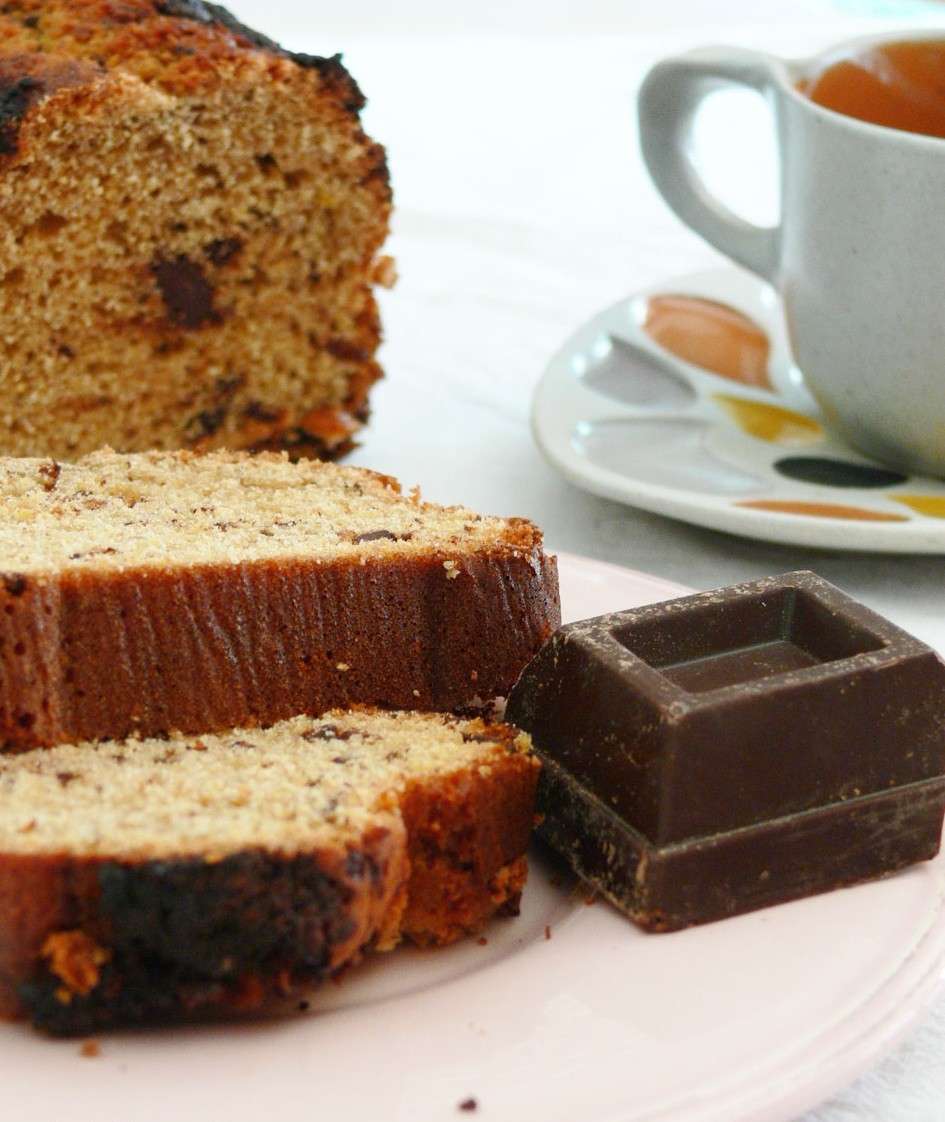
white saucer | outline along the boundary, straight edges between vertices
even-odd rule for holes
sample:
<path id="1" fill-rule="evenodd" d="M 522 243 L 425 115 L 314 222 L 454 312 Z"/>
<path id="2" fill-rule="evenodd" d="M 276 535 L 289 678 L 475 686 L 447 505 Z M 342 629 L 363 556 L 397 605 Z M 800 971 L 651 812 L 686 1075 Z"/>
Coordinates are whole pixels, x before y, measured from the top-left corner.
<path id="1" fill-rule="evenodd" d="M 581 894 L 536 854 L 520 918 L 493 922 L 484 946 L 471 939 L 441 952 L 402 951 L 373 959 L 313 999 L 313 1013 L 276 1022 L 104 1035 L 97 1058 L 81 1058 L 79 1041 L 49 1042 L 22 1025 L 0 1025 L 3 1117 L 25 1122 L 255 1122 L 270 1117 L 286 1122 L 344 1118 L 350 1122 L 453 1122 L 466 1117 L 484 1122 L 787 1122 L 849 1081 L 887 1049 L 927 1006 L 945 961 L 945 862 L 925 863 L 893 878 L 671 935 L 645 935 L 601 901 L 587 907 Z M 674 596 L 686 591 L 656 578 L 565 554 L 559 561 L 566 616 L 573 619 Z M 471 1097 L 477 1111 L 458 1110 Z"/>
<path id="2" fill-rule="evenodd" d="M 534 436 L 545 457 L 573 483 L 595 494 L 685 521 L 761 540 L 835 549 L 912 553 L 945 553 L 945 482 L 915 476 L 879 486 L 838 486 L 789 479 L 774 465 L 788 458 L 810 460 L 827 458 L 845 465 L 882 467 L 831 435 L 790 356 L 780 302 L 771 286 L 732 267 L 675 279 L 622 300 L 581 327 L 550 362 L 534 397 L 532 419 Z M 747 315 L 767 332 L 771 346 L 768 368 L 771 390 L 743 384 L 693 365 L 664 350 L 643 331 L 649 299 L 669 295 L 690 295 L 727 305 Z M 733 419 L 733 408 L 768 407 L 789 421 L 779 439 L 759 439 Z M 818 515 L 757 508 L 758 503 L 821 509 Z"/>

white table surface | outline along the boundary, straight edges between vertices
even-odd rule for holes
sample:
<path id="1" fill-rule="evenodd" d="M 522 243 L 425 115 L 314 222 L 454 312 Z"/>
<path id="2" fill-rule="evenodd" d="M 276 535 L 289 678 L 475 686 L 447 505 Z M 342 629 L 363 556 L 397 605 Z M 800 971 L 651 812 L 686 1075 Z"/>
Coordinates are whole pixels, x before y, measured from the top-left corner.
<path id="1" fill-rule="evenodd" d="M 352 461 L 395 474 L 433 499 L 532 518 L 543 527 L 549 544 L 705 588 L 797 568 L 812 568 L 945 652 L 945 559 L 858 555 L 778 547 L 698 529 L 586 495 L 562 481 L 538 456 L 527 429 L 530 395 L 546 359 L 574 326 L 632 289 L 723 260 L 676 221 L 649 184 L 637 153 L 633 108 L 634 92 L 649 63 L 692 46 L 724 41 L 799 56 L 861 33 L 921 24 L 945 26 L 945 5 L 915 0 L 508 0 L 445 4 L 440 0 L 350 0 L 332 5 L 299 0 L 232 0 L 238 14 L 296 49 L 328 54 L 340 50 L 371 101 L 363 120 L 388 149 L 398 208 L 391 250 L 398 260 L 402 281 L 383 299 L 387 340 L 382 357 L 389 377 L 374 393 L 374 419 Z M 945 1119 L 945 988 L 923 1024 L 882 1064 L 803 1122 L 940 1122 Z M 752 218 L 770 211 L 770 146 L 750 106 L 738 108 L 746 127 L 733 128 L 721 117 L 711 133 L 713 177 Z"/>

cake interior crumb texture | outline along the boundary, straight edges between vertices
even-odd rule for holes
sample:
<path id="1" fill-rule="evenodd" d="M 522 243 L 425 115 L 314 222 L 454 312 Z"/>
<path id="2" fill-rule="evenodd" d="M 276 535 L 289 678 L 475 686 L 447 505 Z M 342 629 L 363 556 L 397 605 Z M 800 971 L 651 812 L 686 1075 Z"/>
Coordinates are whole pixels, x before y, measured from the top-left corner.
<path id="1" fill-rule="evenodd" d="M 441 553 L 444 579 L 456 579 L 459 559 L 483 549 L 532 550 L 540 539 L 533 525 L 521 520 L 484 517 L 461 507 L 440 507 L 401 493 L 396 481 L 369 471 L 313 461 L 290 462 L 285 453 L 162 453 L 118 454 L 103 450 L 72 464 L 36 459 L 0 459 L 0 566 L 9 584 L 14 574 L 31 575 L 68 571 L 103 572 L 150 567 L 167 568 L 299 558 L 310 562 L 404 558 Z"/>
<path id="2" fill-rule="evenodd" d="M 0 758 L 0 853 L 130 861 L 198 859 L 214 861 L 242 851 L 260 849 L 287 857 L 325 847 L 357 846 L 368 829 L 397 823 L 400 801 L 412 783 L 425 783 L 472 770 L 487 776 L 492 766 L 512 754 L 531 760 L 527 736 L 497 732 L 479 721 L 462 721 L 437 715 L 351 711 L 331 712 L 321 717 L 297 717 L 265 729 L 255 728 L 198 737 L 69 745 Z"/>
<path id="3" fill-rule="evenodd" d="M 106 444 L 126 450 L 190 447 L 287 448 L 296 454 L 334 455 L 345 449 L 367 414 L 368 389 L 381 373 L 374 359 L 381 332 L 373 287 L 391 276 L 390 260 L 377 256 L 387 235 L 391 198 L 384 152 L 360 128 L 361 93 L 338 59 L 291 55 L 242 28 L 216 5 L 187 0 L 10 0 L 0 6 L 0 321 L 0 453 L 71 458 Z"/>

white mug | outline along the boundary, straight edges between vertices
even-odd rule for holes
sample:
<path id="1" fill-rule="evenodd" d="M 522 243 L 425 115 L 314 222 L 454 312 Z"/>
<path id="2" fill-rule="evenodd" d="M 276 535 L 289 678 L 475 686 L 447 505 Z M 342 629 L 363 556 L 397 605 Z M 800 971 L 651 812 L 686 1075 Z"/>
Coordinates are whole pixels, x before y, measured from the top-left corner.
<path id="1" fill-rule="evenodd" d="M 945 31 L 887 35 L 840 46 L 809 61 L 789 61 L 737 48 L 703 49 L 660 63 L 646 77 L 638 101 L 642 152 L 654 182 L 676 215 L 718 249 L 772 284 L 782 293 L 793 354 L 828 422 L 856 447 L 894 466 L 945 476 L 945 139 L 878 126 L 822 107 L 799 92 L 798 84 L 838 59 L 874 45 L 924 39 L 945 43 Z M 767 229 L 746 222 L 709 194 L 687 154 L 693 116 L 702 99 L 721 85 L 744 85 L 765 95 L 774 110 L 780 148 L 782 213 L 779 225 Z"/>

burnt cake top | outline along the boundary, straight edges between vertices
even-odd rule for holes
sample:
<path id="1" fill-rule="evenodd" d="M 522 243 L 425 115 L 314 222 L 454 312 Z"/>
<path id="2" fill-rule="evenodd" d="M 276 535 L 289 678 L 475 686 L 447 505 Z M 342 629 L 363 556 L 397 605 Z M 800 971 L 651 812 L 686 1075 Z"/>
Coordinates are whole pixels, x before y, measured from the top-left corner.
<path id="1" fill-rule="evenodd" d="M 213 83 L 221 71 L 237 67 L 249 57 L 264 55 L 269 76 L 279 78 L 281 67 L 300 68 L 317 74 L 325 86 L 334 89 L 346 109 L 354 113 L 365 104 L 360 90 L 342 64 L 340 54 L 325 57 L 288 51 L 268 37 L 243 25 L 225 7 L 200 0 L 8 0 L 0 12 L 0 50 L 6 56 L 54 55 L 90 61 L 109 71 L 126 70 L 168 91 L 183 94 Z"/>

